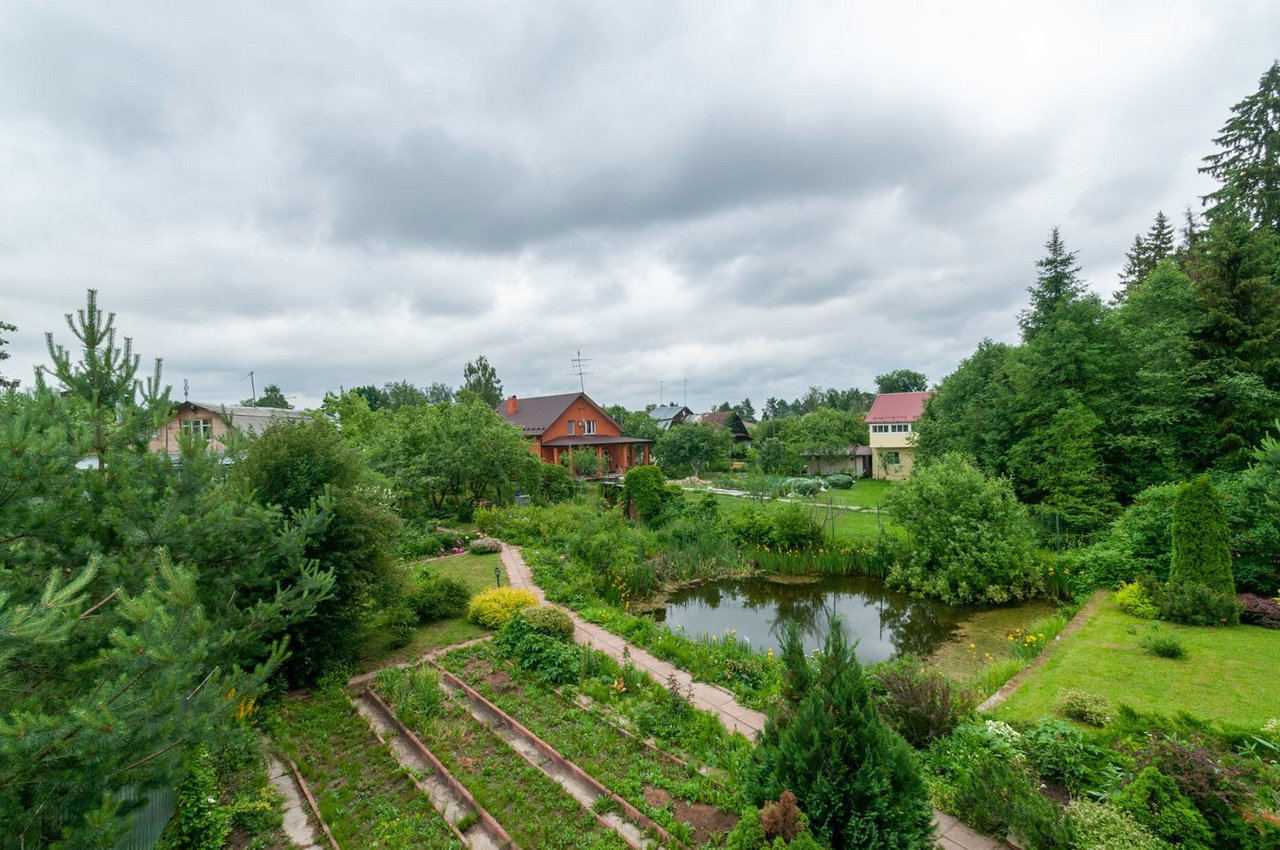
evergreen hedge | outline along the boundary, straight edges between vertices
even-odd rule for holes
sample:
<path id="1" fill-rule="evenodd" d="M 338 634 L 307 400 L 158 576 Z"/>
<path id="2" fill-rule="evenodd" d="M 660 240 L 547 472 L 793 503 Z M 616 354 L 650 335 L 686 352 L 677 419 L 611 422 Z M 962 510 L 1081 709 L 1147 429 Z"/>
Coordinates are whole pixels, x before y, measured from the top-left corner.
<path id="1" fill-rule="evenodd" d="M 1170 571 L 1170 583 L 1176 586 L 1200 585 L 1221 594 L 1235 596 L 1235 588 L 1232 570 L 1232 555 L 1229 545 L 1230 535 L 1222 499 L 1205 474 L 1181 487 L 1174 503 L 1172 527 L 1173 553 Z"/>

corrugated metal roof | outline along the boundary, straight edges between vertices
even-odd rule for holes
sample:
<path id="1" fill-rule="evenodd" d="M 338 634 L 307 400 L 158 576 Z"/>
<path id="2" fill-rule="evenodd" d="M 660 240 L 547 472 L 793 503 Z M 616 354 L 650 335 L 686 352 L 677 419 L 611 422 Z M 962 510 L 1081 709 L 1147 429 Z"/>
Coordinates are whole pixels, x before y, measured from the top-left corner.
<path id="1" fill-rule="evenodd" d="M 255 435 L 260 434 L 275 421 L 308 421 L 311 415 L 304 411 L 299 410 L 239 405 L 226 405 L 210 404 L 194 401 L 182 403 L 199 407 L 216 414 L 230 417 L 231 426 L 239 431 Z"/>
<path id="2" fill-rule="evenodd" d="M 922 415 L 927 400 L 934 394 L 930 392 L 913 392 L 911 393 L 893 393 L 877 395 L 864 420 L 869 423 L 900 423 L 913 422 Z"/>
<path id="3" fill-rule="evenodd" d="M 657 423 L 660 430 L 667 430 L 673 425 L 683 421 L 694 414 L 688 407 L 673 405 L 668 405 L 655 408 L 649 411 L 649 416 Z"/>

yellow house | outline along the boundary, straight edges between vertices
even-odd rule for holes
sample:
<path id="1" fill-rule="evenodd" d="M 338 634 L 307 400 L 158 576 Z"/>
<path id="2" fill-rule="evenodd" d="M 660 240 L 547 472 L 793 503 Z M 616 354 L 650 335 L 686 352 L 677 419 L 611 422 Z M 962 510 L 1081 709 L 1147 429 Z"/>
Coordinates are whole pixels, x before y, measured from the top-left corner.
<path id="1" fill-rule="evenodd" d="M 150 451 L 176 455 L 178 450 L 179 435 L 191 434 L 205 436 L 210 450 L 221 451 L 221 438 L 225 438 L 230 430 L 258 435 L 275 421 L 305 421 L 310 418 L 309 414 L 299 410 L 233 405 L 217 405 L 188 401 L 175 404 L 169 422 L 155 433 L 148 447 Z"/>
<path id="2" fill-rule="evenodd" d="M 926 403 L 933 393 L 929 392 L 912 392 L 908 393 L 891 393 L 877 395 L 866 417 L 870 433 L 870 446 L 872 453 L 872 476 L 879 479 L 900 480 L 909 477 L 914 462 L 915 424 L 922 414 Z"/>

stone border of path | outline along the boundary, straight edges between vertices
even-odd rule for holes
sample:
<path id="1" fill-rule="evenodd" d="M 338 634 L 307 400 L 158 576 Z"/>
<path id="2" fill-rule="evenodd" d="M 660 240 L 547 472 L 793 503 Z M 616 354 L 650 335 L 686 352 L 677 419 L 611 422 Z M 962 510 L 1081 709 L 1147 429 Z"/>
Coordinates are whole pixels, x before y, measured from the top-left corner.
<path id="1" fill-rule="evenodd" d="M 727 728 L 753 738 L 763 729 L 766 718 L 763 713 L 739 705 L 731 692 L 723 688 L 696 681 L 690 675 L 601 627 L 584 621 L 573 611 L 561 608 L 574 620 L 576 641 L 600 650 L 624 663 L 629 662 L 653 675 L 660 682 L 665 682 L 673 675 L 682 691 L 691 691 L 693 704 L 717 716 Z M 938 839 L 937 846 L 946 850 L 1006 850 L 1012 845 L 982 835 L 946 813 L 935 810 Z M 500 553 L 511 586 L 531 590 L 542 604 L 547 604 L 545 594 L 533 580 L 531 571 L 525 562 L 519 549 L 504 542 Z"/>
<path id="2" fill-rule="evenodd" d="M 1004 702 L 1030 678 L 1032 674 L 1045 664 L 1047 660 L 1056 650 L 1061 639 L 1069 636 L 1080 630 L 1091 617 L 1106 596 L 1106 591 L 1099 590 L 1078 610 L 1076 614 L 1063 628 L 1051 643 L 990 697 L 977 707 L 977 711 L 982 712 L 992 710 Z"/>

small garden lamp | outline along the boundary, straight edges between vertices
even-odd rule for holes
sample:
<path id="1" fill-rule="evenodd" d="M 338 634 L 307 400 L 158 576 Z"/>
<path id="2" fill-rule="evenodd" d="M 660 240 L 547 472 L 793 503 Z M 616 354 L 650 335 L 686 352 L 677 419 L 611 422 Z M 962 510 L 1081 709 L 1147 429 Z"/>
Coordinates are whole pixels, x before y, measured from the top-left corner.
<path id="1" fill-rule="evenodd" d="M 501 586 L 501 568 L 499 565 L 495 565 L 494 568 L 496 586 Z"/>

